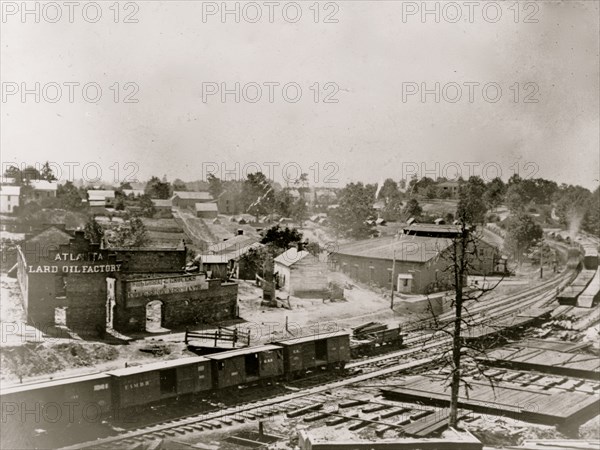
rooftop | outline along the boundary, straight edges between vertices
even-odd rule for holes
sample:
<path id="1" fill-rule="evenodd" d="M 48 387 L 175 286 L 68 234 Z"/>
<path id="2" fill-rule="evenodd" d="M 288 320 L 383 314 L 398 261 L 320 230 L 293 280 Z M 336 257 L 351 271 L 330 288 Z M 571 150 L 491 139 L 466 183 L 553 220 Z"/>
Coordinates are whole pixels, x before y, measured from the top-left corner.
<path id="1" fill-rule="evenodd" d="M 172 205 L 172 201 L 169 199 L 152 199 L 152 202 L 154 206 L 159 207 L 171 207 Z"/>
<path id="2" fill-rule="evenodd" d="M 208 248 L 208 253 L 219 254 L 228 253 L 248 246 L 257 242 L 258 239 L 250 236 L 244 235 L 237 235 L 225 241 L 210 245 Z"/>
<path id="3" fill-rule="evenodd" d="M 19 384 L 4 388 L 0 390 L 1 395 L 5 395 L 17 393 L 24 391 L 36 389 L 41 389 L 79 382 L 84 382 L 94 380 L 108 380 L 108 376 L 104 373 L 96 373 L 94 374 L 64 378 L 39 382 Z"/>
<path id="4" fill-rule="evenodd" d="M 300 251 L 296 248 L 290 248 L 282 254 L 275 258 L 273 262 L 278 263 L 288 267 L 296 263 L 311 254 L 307 251 Z"/>
<path id="5" fill-rule="evenodd" d="M 115 191 L 113 190 L 88 190 L 87 192 L 90 200 L 94 199 L 105 198 L 114 198 L 115 196 Z"/>
<path id="6" fill-rule="evenodd" d="M 186 191 L 174 191 L 173 196 L 173 197 L 177 196 L 181 199 L 212 200 L 212 197 L 209 192 Z"/>
<path id="7" fill-rule="evenodd" d="M 31 188 L 32 186 L 35 190 L 39 190 L 56 191 L 58 186 L 56 182 L 50 182 L 46 180 L 31 180 L 30 182 Z"/>
<path id="8" fill-rule="evenodd" d="M 261 346 L 248 347 L 235 350 L 227 351 L 219 353 L 207 355 L 206 358 L 214 360 L 218 360 L 227 359 L 233 357 L 242 356 L 247 354 L 258 353 L 275 350 L 281 349 L 281 347 L 274 345 L 265 345 Z"/>
<path id="9" fill-rule="evenodd" d="M 336 332 L 325 332 L 318 334 L 286 339 L 282 340 L 275 341 L 276 344 L 287 345 L 293 345 L 302 343 L 315 341 L 324 339 L 328 339 L 333 337 L 348 336 L 351 334 L 346 331 L 338 331 Z"/>
<path id="10" fill-rule="evenodd" d="M 216 203 L 196 203 L 195 205 L 195 209 L 196 211 L 205 212 L 210 211 L 210 212 L 214 211 L 218 211 L 218 208 Z"/>
<path id="11" fill-rule="evenodd" d="M 336 253 L 343 255 L 377 259 L 382 259 L 391 260 L 395 257 L 397 261 L 418 262 L 422 263 L 430 260 L 450 246 L 452 241 L 447 238 L 436 238 L 417 236 L 402 235 L 398 237 L 390 236 L 359 241 L 341 246 Z"/>
<path id="12" fill-rule="evenodd" d="M 20 195 L 20 191 L 21 187 L 19 186 L 7 186 L 4 185 L 0 186 L 0 195 L 13 195 L 17 196 Z"/>
<path id="13" fill-rule="evenodd" d="M 119 369 L 107 372 L 107 374 L 118 377 L 127 376 L 145 372 L 170 368 L 193 364 L 208 361 L 205 357 L 189 357 L 172 360 L 162 361 Z"/>

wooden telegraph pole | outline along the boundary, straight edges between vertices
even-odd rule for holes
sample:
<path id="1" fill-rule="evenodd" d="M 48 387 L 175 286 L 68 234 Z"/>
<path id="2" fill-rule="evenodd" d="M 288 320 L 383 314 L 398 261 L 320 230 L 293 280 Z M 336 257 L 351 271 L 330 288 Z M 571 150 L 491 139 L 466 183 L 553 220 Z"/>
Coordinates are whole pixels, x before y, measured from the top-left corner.
<path id="1" fill-rule="evenodd" d="M 394 305 L 394 278 L 395 274 L 396 256 L 396 252 L 394 248 L 393 253 L 392 269 L 391 276 L 391 300 L 390 307 L 393 311 Z"/>

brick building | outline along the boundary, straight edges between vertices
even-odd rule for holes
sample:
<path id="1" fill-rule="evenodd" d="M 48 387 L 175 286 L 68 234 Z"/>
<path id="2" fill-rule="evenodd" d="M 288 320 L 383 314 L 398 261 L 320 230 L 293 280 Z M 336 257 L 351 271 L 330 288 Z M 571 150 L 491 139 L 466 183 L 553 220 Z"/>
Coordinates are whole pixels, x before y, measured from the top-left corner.
<path id="1" fill-rule="evenodd" d="M 18 250 L 17 276 L 28 322 L 39 327 L 50 327 L 59 324 L 58 316 L 64 316 L 60 323 L 81 334 L 100 334 L 111 327 L 120 332 L 144 331 L 150 321 L 157 322 L 159 328 L 178 327 L 235 318 L 237 306 L 237 283 L 223 283 L 219 280 L 207 280 L 204 273 L 188 274 L 184 272 L 186 257 L 186 249 L 104 249 L 85 238 L 83 232 L 77 230 L 73 235 L 57 227 L 50 227 L 24 243 Z"/>

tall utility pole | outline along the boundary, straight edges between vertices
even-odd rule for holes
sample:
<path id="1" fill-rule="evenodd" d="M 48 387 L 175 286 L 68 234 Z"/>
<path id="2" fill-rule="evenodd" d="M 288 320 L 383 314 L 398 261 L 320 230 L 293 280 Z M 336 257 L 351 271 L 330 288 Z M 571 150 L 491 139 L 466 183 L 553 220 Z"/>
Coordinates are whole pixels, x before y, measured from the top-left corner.
<path id="1" fill-rule="evenodd" d="M 396 256 L 396 251 L 394 248 L 393 253 L 392 269 L 391 276 L 391 300 L 390 307 L 393 311 L 394 303 L 394 278 L 395 274 Z"/>
<path id="2" fill-rule="evenodd" d="M 544 242 L 542 239 L 540 246 L 540 279 L 543 279 L 543 254 Z"/>

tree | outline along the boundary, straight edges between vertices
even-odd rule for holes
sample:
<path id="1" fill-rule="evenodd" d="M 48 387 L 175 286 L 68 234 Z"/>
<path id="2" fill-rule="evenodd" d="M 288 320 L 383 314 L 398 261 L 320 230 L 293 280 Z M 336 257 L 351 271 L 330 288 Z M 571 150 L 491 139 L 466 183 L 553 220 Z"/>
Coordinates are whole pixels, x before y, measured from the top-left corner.
<path id="1" fill-rule="evenodd" d="M 57 198 L 60 202 L 60 207 L 63 209 L 72 210 L 76 210 L 82 208 L 82 198 L 78 190 L 71 181 L 66 181 L 63 185 L 58 185 L 57 190 Z"/>
<path id="2" fill-rule="evenodd" d="M 592 195 L 590 191 L 580 186 L 575 186 L 569 185 L 567 186 L 561 186 L 556 195 L 557 198 L 555 210 L 561 224 L 569 227 L 573 231 L 578 231 L 583 221 L 590 206 Z"/>
<path id="3" fill-rule="evenodd" d="M 172 186 L 173 191 L 187 191 L 187 187 L 186 183 L 182 180 L 178 178 L 173 181 Z M 212 197 L 215 198 L 217 197 Z"/>
<path id="4" fill-rule="evenodd" d="M 126 189 L 129 190 L 133 189 L 131 183 L 127 181 L 123 181 L 122 183 L 121 181 L 119 188 L 120 186 L 121 191 Z"/>
<path id="5" fill-rule="evenodd" d="M 374 201 L 374 197 L 372 189 L 360 183 L 349 183 L 339 194 L 339 204 L 338 208 L 334 209 L 330 215 L 332 224 L 335 229 L 344 236 L 359 239 L 367 238 L 374 234 L 373 225 L 368 224 L 366 221 L 375 216 L 375 211 L 373 207 Z"/>
<path id="6" fill-rule="evenodd" d="M 425 190 L 425 194 L 426 198 L 431 199 L 438 198 L 439 194 L 437 186 L 433 184 L 430 184 Z"/>
<path id="7" fill-rule="evenodd" d="M 155 199 L 169 199 L 172 193 L 170 183 L 166 181 L 162 181 L 157 177 L 153 175 L 147 183 L 144 190 L 146 194 Z"/>
<path id="8" fill-rule="evenodd" d="M 308 216 L 308 209 L 305 199 L 301 197 L 296 199 L 291 206 L 290 217 L 296 222 L 300 223 L 301 228 Z"/>
<path id="9" fill-rule="evenodd" d="M 153 217 L 156 212 L 154 205 L 151 198 L 146 194 L 144 194 L 139 197 L 138 202 L 141 209 L 141 215 L 144 217 L 149 217 L 149 218 Z"/>
<path id="10" fill-rule="evenodd" d="M 584 218 L 583 228 L 588 232 L 592 234 L 597 237 L 600 237 L 600 188 L 596 188 L 594 192 L 590 197 L 589 202 L 589 206 L 586 214 Z"/>
<path id="11" fill-rule="evenodd" d="M 484 194 L 486 190 L 486 185 L 480 177 L 476 176 L 471 176 L 466 183 L 462 184 L 459 189 L 459 200 L 457 208 L 457 217 L 469 224 L 480 224 L 484 223 L 485 215 L 487 211 L 487 207 L 484 201 Z"/>
<path id="12" fill-rule="evenodd" d="M 247 174 L 247 178 L 244 182 L 244 188 L 242 194 L 242 203 L 245 211 L 253 215 L 258 219 L 258 216 L 272 213 L 274 209 L 275 197 L 275 193 L 271 184 L 264 174 L 261 172 Z"/>
<path id="13" fill-rule="evenodd" d="M 486 189 L 484 195 L 484 200 L 489 208 L 492 210 L 496 209 L 504 200 L 504 196 L 506 191 L 506 187 L 504 183 L 501 178 L 497 177 L 492 180 L 486 185 Z"/>
<path id="14" fill-rule="evenodd" d="M 416 218 L 421 216 L 423 212 L 422 208 L 419 203 L 415 198 L 410 198 L 407 202 L 403 210 L 403 213 L 406 219 L 412 218 Z"/>
<path id="15" fill-rule="evenodd" d="M 90 217 L 90 218 L 84 227 L 84 234 L 85 238 L 90 240 L 93 243 L 98 243 L 102 242 L 104 235 L 104 231 L 102 227 L 97 222 L 94 217 Z"/>
<path id="16" fill-rule="evenodd" d="M 57 179 L 52 170 L 48 161 L 46 161 L 39 172 L 40 174 L 41 179 L 42 179 L 50 182 L 58 180 Z"/>
<path id="17" fill-rule="evenodd" d="M 214 174 L 210 173 L 207 178 L 209 185 L 208 191 L 215 200 L 223 193 L 224 189 L 223 182 L 218 178 Z"/>
<path id="18" fill-rule="evenodd" d="M 115 228 L 106 233 L 107 237 L 108 245 L 115 248 L 121 248 L 142 247 L 147 244 L 148 240 L 146 228 L 141 219 L 137 217 L 134 217 L 127 222 L 120 224 Z"/>
<path id="19" fill-rule="evenodd" d="M 536 223 L 530 215 L 524 213 L 521 213 L 508 219 L 506 229 L 505 250 L 517 258 L 520 258 L 522 254 L 528 251 L 531 246 L 537 243 L 543 236 L 543 231 L 540 225 Z"/>
<path id="20" fill-rule="evenodd" d="M 298 244 L 302 243 L 303 237 L 302 233 L 296 229 L 287 227 L 283 228 L 279 225 L 269 228 L 265 233 L 261 241 L 262 244 L 269 245 L 275 248 L 280 253 Z"/>

